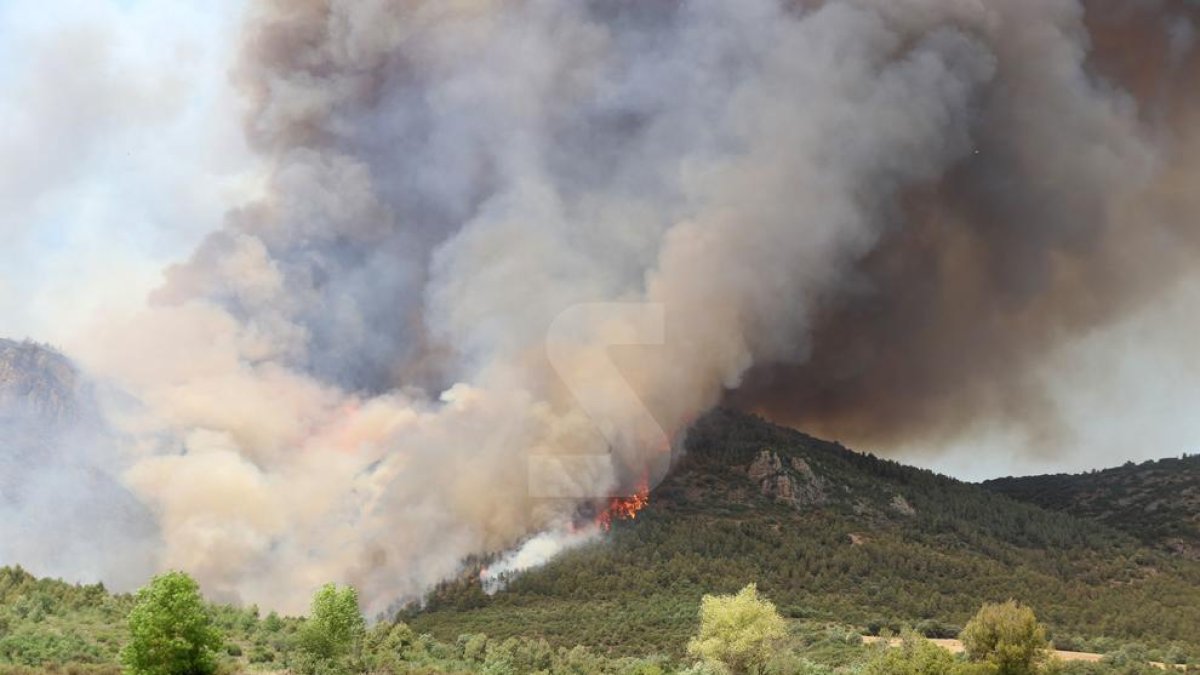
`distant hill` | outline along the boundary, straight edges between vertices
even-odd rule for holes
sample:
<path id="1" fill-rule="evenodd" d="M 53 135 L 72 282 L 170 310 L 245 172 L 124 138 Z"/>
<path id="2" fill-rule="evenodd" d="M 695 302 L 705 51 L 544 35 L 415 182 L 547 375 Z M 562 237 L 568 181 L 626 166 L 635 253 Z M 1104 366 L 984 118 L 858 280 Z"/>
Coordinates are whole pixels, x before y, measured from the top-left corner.
<path id="1" fill-rule="evenodd" d="M 0 420 L 13 420 L 17 418 L 31 418 L 39 423 L 60 424 L 72 422 L 78 413 L 78 400 L 76 393 L 79 383 L 78 373 L 71 362 L 57 351 L 45 345 L 27 341 L 21 342 L 0 338 Z"/>
<path id="2" fill-rule="evenodd" d="M 867 455 L 741 414 L 720 410 L 701 420 L 690 433 L 685 456 L 635 521 L 617 521 L 606 540 L 566 553 L 544 567 L 514 578 L 506 589 L 490 597 L 480 589 L 476 568 L 432 592 L 425 607 L 402 614 L 414 628 L 448 640 L 461 633 L 540 636 L 558 644 L 588 644 L 621 653 L 677 652 L 693 628 L 699 600 L 704 593 L 733 591 L 752 580 L 791 617 L 856 624 L 866 629 L 915 624 L 931 634 L 953 634 L 983 602 L 1014 598 L 1032 605 L 1051 628 L 1059 645 L 1105 651 L 1114 642 L 1134 640 L 1157 646 L 1175 643 L 1200 651 L 1200 563 L 1149 549 L 1132 535 L 1105 524 L 1010 499 L 996 491 Z"/>
<path id="3" fill-rule="evenodd" d="M 80 390 L 80 379 L 74 366 L 65 356 L 47 346 L 31 342 L 0 339 L 0 496 L 14 493 L 23 467 L 36 462 L 44 461 L 61 447 L 60 439 L 78 422 L 81 415 L 81 401 L 87 398 Z"/>
<path id="4" fill-rule="evenodd" d="M 1099 522 L 1128 533 L 1148 545 L 1200 561 L 1200 454 L 1180 458 L 1170 458 L 1136 464 L 1131 462 L 1120 467 L 1080 474 L 1056 474 L 991 480 L 982 484 L 986 488 L 1018 500 Z"/>
<path id="5" fill-rule="evenodd" d="M 109 463 L 115 455 L 114 437 L 104 424 L 90 385 L 68 358 L 46 344 L 0 339 L 0 564 L 23 564 L 41 574 L 91 581 L 103 579 L 116 588 L 129 588 L 143 581 L 152 568 L 158 532 L 151 512 L 112 475 Z"/>

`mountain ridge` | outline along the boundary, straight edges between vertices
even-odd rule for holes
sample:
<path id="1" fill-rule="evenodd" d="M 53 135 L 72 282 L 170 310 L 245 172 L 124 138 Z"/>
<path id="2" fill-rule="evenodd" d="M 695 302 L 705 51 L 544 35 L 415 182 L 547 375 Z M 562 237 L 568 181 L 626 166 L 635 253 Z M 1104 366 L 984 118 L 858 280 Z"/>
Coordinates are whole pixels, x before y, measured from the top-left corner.
<path id="1" fill-rule="evenodd" d="M 994 479 L 980 483 L 983 487 L 1016 499 L 1104 524 L 1127 533 L 1148 545 L 1195 560 L 1200 560 L 1200 455 L 1184 455 L 1177 458 L 1166 458 L 1138 463 L 1128 462 L 1121 466 L 1075 474 L 1064 473 Z"/>
<path id="2" fill-rule="evenodd" d="M 433 591 L 423 608 L 411 608 L 401 616 L 416 629 L 447 640 L 460 633 L 485 632 L 498 638 L 525 633 L 560 644 L 587 643 L 619 653 L 677 650 L 685 641 L 702 594 L 732 591 L 753 581 L 792 618 L 848 622 L 867 629 L 922 624 L 951 635 L 982 603 L 1016 599 L 1035 606 L 1062 646 L 1106 651 L 1088 640 L 1138 640 L 1153 644 L 1179 643 L 1200 651 L 1200 565 L 1147 548 L 1129 534 L 1106 525 L 1022 502 L 970 483 L 870 455 L 728 410 L 719 410 L 698 421 L 686 440 L 687 452 L 635 520 L 617 522 L 605 540 L 586 545 L 512 579 L 507 588 L 489 597 L 480 589 L 475 567 Z"/>
<path id="3" fill-rule="evenodd" d="M 77 393 L 81 384 L 78 371 L 69 359 L 51 346 L 27 340 L 21 341 L 0 338 L 0 419 L 31 416 L 50 424 L 63 424 L 72 421 L 79 407 Z"/>

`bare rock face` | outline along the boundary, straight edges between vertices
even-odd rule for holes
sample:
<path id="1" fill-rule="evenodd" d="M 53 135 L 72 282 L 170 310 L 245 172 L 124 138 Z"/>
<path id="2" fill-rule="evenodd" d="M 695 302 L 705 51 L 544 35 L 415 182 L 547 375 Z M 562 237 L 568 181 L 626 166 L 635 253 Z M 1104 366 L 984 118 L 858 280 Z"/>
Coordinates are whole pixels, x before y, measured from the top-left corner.
<path id="1" fill-rule="evenodd" d="M 1165 540 L 1165 548 L 1172 553 L 1192 560 L 1200 561 L 1200 546 L 1195 543 L 1179 537 L 1175 537 Z"/>
<path id="2" fill-rule="evenodd" d="M 11 494 L 20 487 L 23 472 L 31 466 L 51 461 L 66 445 L 62 440 L 78 425 L 80 414 L 79 376 L 68 359 L 51 348 L 35 343 L 0 339 L 0 495 Z"/>
<path id="3" fill-rule="evenodd" d="M 917 512 L 916 509 L 902 496 L 896 493 L 893 497 L 889 505 L 893 510 L 901 515 L 909 517 L 915 516 Z"/>
<path id="4" fill-rule="evenodd" d="M 757 484 L 764 495 L 792 505 L 798 508 L 824 504 L 826 500 L 824 481 L 816 475 L 808 464 L 802 458 L 791 457 L 786 464 L 777 453 L 771 450 L 762 450 L 746 470 L 751 480 Z"/>
<path id="5" fill-rule="evenodd" d="M 783 465 L 778 455 L 769 450 L 762 450 L 748 468 L 748 476 L 757 483 L 768 479 L 774 476 L 783 474 Z"/>
<path id="6" fill-rule="evenodd" d="M 76 393 L 79 382 L 77 372 L 68 359 L 52 349 L 35 343 L 0 339 L 0 418 L 34 418 L 39 421 L 52 424 L 69 422 L 77 413 Z"/>

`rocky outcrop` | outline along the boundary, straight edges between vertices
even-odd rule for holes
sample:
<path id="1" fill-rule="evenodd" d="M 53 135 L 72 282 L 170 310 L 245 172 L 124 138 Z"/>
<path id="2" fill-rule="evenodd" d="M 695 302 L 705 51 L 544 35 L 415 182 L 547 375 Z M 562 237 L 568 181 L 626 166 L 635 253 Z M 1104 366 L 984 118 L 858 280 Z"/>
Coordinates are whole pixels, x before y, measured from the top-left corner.
<path id="1" fill-rule="evenodd" d="M 0 418 L 32 420 L 51 426 L 70 423 L 78 413 L 78 396 L 79 378 L 76 369 L 66 357 L 49 347 L 28 341 L 22 342 L 0 339 Z"/>
<path id="2" fill-rule="evenodd" d="M 902 495 L 895 494 L 889 504 L 890 508 L 897 513 L 904 516 L 909 517 L 915 516 L 917 512 L 916 510 Z"/>
<path id="3" fill-rule="evenodd" d="M 804 459 L 791 456 L 786 463 L 777 453 L 771 450 L 762 450 L 747 469 L 747 475 L 760 489 L 764 495 L 780 501 L 788 503 L 798 508 L 824 504 L 827 499 L 824 481 L 819 478 Z"/>

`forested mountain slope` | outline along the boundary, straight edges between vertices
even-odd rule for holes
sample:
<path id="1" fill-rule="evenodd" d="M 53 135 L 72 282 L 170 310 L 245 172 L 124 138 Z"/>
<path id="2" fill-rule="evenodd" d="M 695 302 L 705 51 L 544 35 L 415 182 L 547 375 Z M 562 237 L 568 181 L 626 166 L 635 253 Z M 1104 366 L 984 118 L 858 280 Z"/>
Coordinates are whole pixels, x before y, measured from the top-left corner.
<path id="1" fill-rule="evenodd" d="M 1178 458 L 1169 458 L 1081 474 L 1059 474 L 997 479 L 983 483 L 984 487 L 1016 499 L 1100 522 L 1129 533 L 1147 544 L 1200 561 L 1200 454 Z"/>
<path id="2" fill-rule="evenodd" d="M 703 593 L 732 592 L 752 580 L 790 616 L 855 623 L 867 627 L 908 623 L 954 630 L 983 602 L 1014 598 L 1032 605 L 1053 630 L 1060 645 L 1078 644 L 1081 637 L 1142 641 L 1151 644 L 1188 643 L 1190 650 L 1200 649 L 1200 564 L 1151 550 L 1126 533 L 1092 521 L 1018 502 L 998 493 L 929 472 L 866 455 L 734 412 L 717 411 L 699 422 L 688 438 L 686 455 L 635 521 L 619 521 L 605 540 L 565 554 L 544 567 L 519 576 L 494 597 L 484 594 L 473 571 L 435 591 L 424 609 L 404 615 L 414 628 L 447 639 L 464 632 L 545 637 L 560 644 L 584 643 L 627 653 L 679 650 L 694 625 L 698 602 Z"/>

